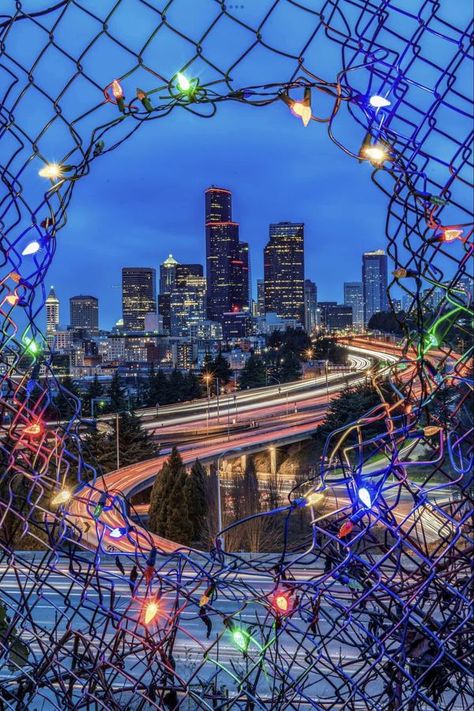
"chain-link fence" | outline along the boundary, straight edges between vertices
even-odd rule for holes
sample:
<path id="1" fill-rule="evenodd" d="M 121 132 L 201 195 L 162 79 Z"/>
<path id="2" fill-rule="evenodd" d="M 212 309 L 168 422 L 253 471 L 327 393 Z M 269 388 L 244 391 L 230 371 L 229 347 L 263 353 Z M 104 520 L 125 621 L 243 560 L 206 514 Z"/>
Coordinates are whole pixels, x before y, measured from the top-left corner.
<path id="1" fill-rule="evenodd" d="M 471 524 L 469 486 L 472 457 L 471 235 L 469 182 L 472 176 L 469 3 L 391 0 L 281 0 L 226 3 L 215 0 L 10 2 L 3 3 L 0 18 L 2 49 L 0 66 L 2 185 L 1 193 L 2 267 L 0 538 L 0 706 L 6 709 L 427 709 L 466 709 L 472 705 L 469 665 Z M 280 512 L 288 523 L 301 506 L 310 506 L 313 517 L 305 549 L 294 551 L 288 541 L 278 557 L 190 552 L 130 524 L 124 495 L 98 476 L 80 447 L 81 402 L 55 377 L 54 355 L 37 323 L 45 299 L 44 280 L 66 223 L 76 182 L 87 177 L 95 161 L 115 160 L 109 153 L 139 130 L 153 132 L 153 122 L 183 110 L 210 119 L 225 100 L 263 107 L 277 101 L 311 130 L 324 123 L 331 139 L 352 158 L 373 165 L 372 179 L 387 196 L 386 246 L 393 265 L 389 298 L 395 286 L 403 291 L 405 310 L 398 317 L 404 337 L 402 356 L 373 375 L 375 386 L 388 376 L 391 398 L 380 388 L 381 404 L 362 419 L 329 436 L 317 477 Z M 328 515 L 317 513 L 320 488 L 343 491 L 342 504 Z M 61 424 L 44 425 L 61 396 L 63 404 Z M 330 77 L 319 77 L 318 58 L 323 52 L 333 68 Z M 110 550 L 103 538 L 116 526 L 121 536 Z"/>

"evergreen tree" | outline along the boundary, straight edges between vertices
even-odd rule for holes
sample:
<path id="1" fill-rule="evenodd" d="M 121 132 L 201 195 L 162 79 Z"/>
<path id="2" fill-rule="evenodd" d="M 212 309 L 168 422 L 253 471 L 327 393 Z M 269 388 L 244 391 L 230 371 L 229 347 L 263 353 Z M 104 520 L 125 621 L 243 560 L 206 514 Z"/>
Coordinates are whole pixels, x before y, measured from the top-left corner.
<path id="1" fill-rule="evenodd" d="M 348 353 L 346 349 L 338 344 L 334 338 L 324 337 L 320 337 L 314 342 L 313 346 L 314 358 L 318 360 L 328 360 L 332 363 L 338 365 L 346 365 Z"/>
<path id="2" fill-rule="evenodd" d="M 169 390 L 173 398 L 173 402 L 179 402 L 185 399 L 184 394 L 184 378 L 180 370 L 175 368 L 172 372 L 169 379 Z"/>
<path id="3" fill-rule="evenodd" d="M 195 541 L 202 541 L 205 522 L 208 512 L 205 483 L 206 473 L 204 468 L 199 460 L 195 460 L 186 482 L 184 491 L 188 512 L 188 518 L 192 526 L 192 539 Z"/>
<path id="4" fill-rule="evenodd" d="M 232 371 L 229 364 L 228 360 L 224 357 L 220 351 L 213 363 L 213 372 L 216 379 L 219 379 L 220 386 L 226 385 L 230 380 L 232 376 Z"/>
<path id="5" fill-rule="evenodd" d="M 84 409 L 88 414 L 92 414 L 92 400 L 100 397 L 103 393 L 103 387 L 98 378 L 98 374 L 95 374 L 94 378 L 90 384 L 86 393 L 83 399 Z M 94 406 L 97 407 L 97 401 Z"/>
<path id="6" fill-rule="evenodd" d="M 148 431 L 143 428 L 140 418 L 134 412 L 123 412 L 119 417 L 118 423 L 119 429 L 119 443 L 120 465 L 121 467 L 136 463 L 157 456 L 157 450 L 152 438 Z M 115 442 L 116 436 L 116 420 L 114 420 L 112 437 Z"/>
<path id="7" fill-rule="evenodd" d="M 213 374 L 213 366 L 214 362 L 212 357 L 210 353 L 208 352 L 207 351 L 204 358 L 202 372 L 205 373 L 209 373 Z"/>
<path id="8" fill-rule="evenodd" d="M 192 527 L 189 522 L 186 500 L 184 493 L 187 475 L 180 455 L 177 449 L 173 447 L 171 454 L 156 478 L 151 493 L 149 515 L 149 527 L 151 531 L 173 540 L 187 544 L 191 540 L 192 532 Z"/>
<path id="9" fill-rule="evenodd" d="M 81 406 L 78 390 L 73 379 L 69 376 L 65 376 L 60 382 L 57 396 L 54 400 L 52 409 L 54 412 L 54 416 L 60 419 L 70 419 L 75 415 L 79 415 Z"/>
<path id="10" fill-rule="evenodd" d="M 326 438 L 330 433 L 359 419 L 368 413 L 371 409 L 381 403 L 380 395 L 374 387 L 370 385 L 361 384 L 351 387 L 345 388 L 340 395 L 332 400 L 326 414 L 324 422 L 317 430 L 318 435 Z M 385 421 L 378 421 L 364 427 L 364 433 L 366 440 L 385 430 Z M 392 391 L 381 384 L 382 389 L 386 398 L 389 402 L 393 399 Z M 358 440 L 355 432 L 354 435 L 350 435 L 346 442 L 351 444 Z"/>
<path id="11" fill-rule="evenodd" d="M 240 385 L 240 390 L 265 386 L 266 382 L 266 370 L 265 365 L 262 359 L 252 353 L 242 370 L 239 381 Z"/>
<path id="12" fill-rule="evenodd" d="M 281 382 L 288 382 L 299 379 L 301 375 L 301 364 L 298 356 L 293 351 L 287 351 L 284 357 L 282 357 L 280 369 L 280 378 Z"/>
<path id="13" fill-rule="evenodd" d="M 396 314 L 390 311 L 391 312 L 380 312 L 373 314 L 368 323 L 368 328 L 372 330 L 378 330 L 387 333 L 391 333 L 397 335 L 403 335 L 403 330 L 402 323 L 407 319 L 403 312 Z"/>
<path id="14" fill-rule="evenodd" d="M 170 493 L 168 500 L 167 523 L 167 536 L 174 541 L 186 545 L 190 545 L 193 538 L 193 531 L 194 527 L 190 517 L 187 498 L 185 494 L 188 476 L 183 466 L 177 474 L 174 481 L 174 485 Z"/>
<path id="15" fill-rule="evenodd" d="M 184 388 L 184 398 L 187 400 L 193 400 L 201 397 L 201 385 L 198 378 L 192 371 L 188 371 L 185 377 Z"/>
<path id="16" fill-rule="evenodd" d="M 149 530 L 162 536 L 166 536 L 168 532 L 167 529 L 169 498 L 174 484 L 174 480 L 176 473 L 182 466 L 182 460 L 175 447 L 173 449 L 170 456 L 156 476 L 152 489 L 150 497 L 149 517 L 148 526 Z"/>
<path id="17" fill-rule="evenodd" d="M 116 468 L 116 445 L 109 433 L 97 430 L 93 430 L 82 438 L 83 444 L 83 449 L 82 453 L 85 460 L 91 463 L 94 467 L 99 475 L 112 471 Z"/>
<path id="18" fill-rule="evenodd" d="M 119 375 L 118 370 L 115 370 L 111 383 L 110 388 L 110 392 L 111 410 L 114 412 L 119 412 L 125 409 L 126 404 L 126 400 L 125 396 L 124 391 L 121 384 Z"/>
<path id="19" fill-rule="evenodd" d="M 150 383 L 148 399 L 148 404 L 152 406 L 163 405 L 171 402 L 170 394 L 169 382 L 165 374 L 161 368 L 155 373 L 153 373 L 150 379 Z"/>
<path id="20" fill-rule="evenodd" d="M 150 435 L 142 426 L 141 421 L 133 412 L 122 412 L 118 418 L 119 436 L 119 463 L 121 468 L 157 456 L 158 452 Z M 109 433 L 95 431 L 87 435 L 84 443 L 91 453 L 97 466 L 104 472 L 115 471 L 117 464 L 117 439 L 116 435 L 117 419 L 113 419 Z"/>

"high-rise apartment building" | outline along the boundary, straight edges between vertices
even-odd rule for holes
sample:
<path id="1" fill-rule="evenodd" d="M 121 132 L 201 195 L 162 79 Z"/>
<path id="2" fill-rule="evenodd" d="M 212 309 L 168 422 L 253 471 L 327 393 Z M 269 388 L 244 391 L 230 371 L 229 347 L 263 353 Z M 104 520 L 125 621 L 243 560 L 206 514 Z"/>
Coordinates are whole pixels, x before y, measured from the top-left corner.
<path id="1" fill-rule="evenodd" d="M 240 311 L 249 307 L 249 267 L 248 244 L 239 241 L 239 225 L 232 220 L 232 196 L 229 190 L 212 186 L 205 193 L 206 255 L 207 295 L 207 315 L 210 320 L 222 322 L 223 314 L 232 311 Z"/>
<path id="2" fill-rule="evenodd" d="M 306 332 L 309 334 L 313 331 L 317 324 L 317 287 L 315 283 L 309 279 L 305 279 L 304 284 L 304 299 L 305 319 L 304 323 Z"/>
<path id="3" fill-rule="evenodd" d="M 387 289 L 387 255 L 382 249 L 363 253 L 362 270 L 362 275 L 364 306 L 364 320 L 366 326 L 374 314 L 388 310 Z"/>
<path id="4" fill-rule="evenodd" d="M 48 296 L 45 301 L 46 313 L 46 335 L 52 336 L 56 331 L 59 324 L 59 313 L 60 303 L 57 297 L 53 286 L 51 286 Z"/>
<path id="5" fill-rule="evenodd" d="M 356 328 L 363 328 L 364 324 L 364 305 L 363 286 L 362 282 L 344 282 L 344 305 L 352 307 L 353 321 L 353 326 Z"/>
<path id="6" fill-rule="evenodd" d="M 122 303 L 123 325 L 125 331 L 143 331 L 145 327 L 145 315 L 148 313 L 156 313 L 156 270 L 152 268 L 138 267 L 126 267 L 122 269 Z"/>
<path id="7" fill-rule="evenodd" d="M 264 250 L 265 313 L 272 312 L 283 318 L 297 319 L 300 323 L 304 324 L 305 311 L 304 304 L 304 223 L 281 222 L 277 224 L 271 224 L 269 230 L 269 240 Z"/>
<path id="8" fill-rule="evenodd" d="M 99 303 L 96 297 L 88 295 L 78 295 L 70 298 L 70 326 L 75 331 L 80 331 L 87 335 L 93 336 L 98 335 L 99 329 Z"/>

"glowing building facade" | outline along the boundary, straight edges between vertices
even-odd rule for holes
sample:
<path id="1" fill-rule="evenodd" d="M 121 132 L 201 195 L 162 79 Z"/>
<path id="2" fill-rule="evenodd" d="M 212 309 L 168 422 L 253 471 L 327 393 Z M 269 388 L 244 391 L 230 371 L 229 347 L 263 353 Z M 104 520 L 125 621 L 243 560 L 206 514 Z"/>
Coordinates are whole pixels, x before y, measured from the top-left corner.
<path id="1" fill-rule="evenodd" d="M 282 318 L 295 319 L 304 326 L 305 320 L 304 287 L 304 223 L 280 222 L 269 226 L 269 240 L 264 249 L 264 274 L 265 312 L 275 313 Z"/>
<path id="2" fill-rule="evenodd" d="M 145 327 L 145 315 L 149 313 L 156 313 L 156 270 L 151 268 L 137 267 L 126 267 L 122 269 L 122 303 L 123 327 L 125 331 L 143 331 Z"/>
<path id="3" fill-rule="evenodd" d="M 224 313 L 241 311 L 249 308 L 249 261 L 248 244 L 239 240 L 239 225 L 232 220 L 232 196 L 229 190 L 212 186 L 205 193 L 206 258 L 207 288 L 207 315 L 208 319 L 222 323 Z"/>

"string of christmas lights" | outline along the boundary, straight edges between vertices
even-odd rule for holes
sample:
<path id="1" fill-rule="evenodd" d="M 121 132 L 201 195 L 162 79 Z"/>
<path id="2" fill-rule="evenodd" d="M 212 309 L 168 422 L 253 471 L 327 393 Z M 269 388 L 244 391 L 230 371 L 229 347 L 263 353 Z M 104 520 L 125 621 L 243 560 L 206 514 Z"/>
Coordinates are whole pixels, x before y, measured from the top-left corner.
<path id="1" fill-rule="evenodd" d="M 127 4 L 65 0 L 54 3 L 11 2 L 0 17 L 1 37 L 2 229 L 0 418 L 0 700 L 7 709 L 305 709 L 450 710 L 471 708 L 470 670 L 472 518 L 472 285 L 472 222 L 469 187 L 472 171 L 468 20 L 450 3 L 275 0 L 259 11 L 211 0 L 202 3 L 203 31 L 188 25 L 185 1 L 136 1 L 133 33 Z M 55 377 L 53 350 L 38 325 L 45 299 L 45 279 L 67 219 L 75 186 L 93 170 L 95 161 L 114 161 L 113 150 L 156 119 L 170 120 L 179 110 L 212 119 L 222 102 L 237 102 L 262 109 L 274 103 L 307 130 L 323 130 L 387 196 L 386 247 L 393 266 L 388 298 L 402 291 L 407 306 L 399 324 L 404 336 L 401 346 L 384 345 L 397 359 L 372 371 L 381 403 L 361 419 L 329 435 L 314 478 L 291 493 L 287 506 L 258 515 L 285 521 L 283 552 L 271 555 L 191 551 L 157 538 L 131 520 L 125 496 L 99 477 L 80 443 L 81 402 Z M 305 546 L 295 548 L 288 536 L 289 522 L 303 510 L 312 513 Z M 59 394 L 68 407 L 68 424 L 48 424 Z M 327 81 L 318 75 L 318 57 L 326 50 L 334 58 L 332 75 Z M 157 51 L 170 35 L 187 50 L 164 53 Z M 265 75 L 263 58 L 278 60 L 272 81 Z M 214 33 L 223 38 L 220 68 L 213 43 Z M 275 29 L 289 23 L 285 41 Z M 30 554 L 20 550 L 22 542 L 38 549 Z M 81 26 L 81 42 L 71 42 Z M 332 496 L 338 507 L 325 505 Z"/>

